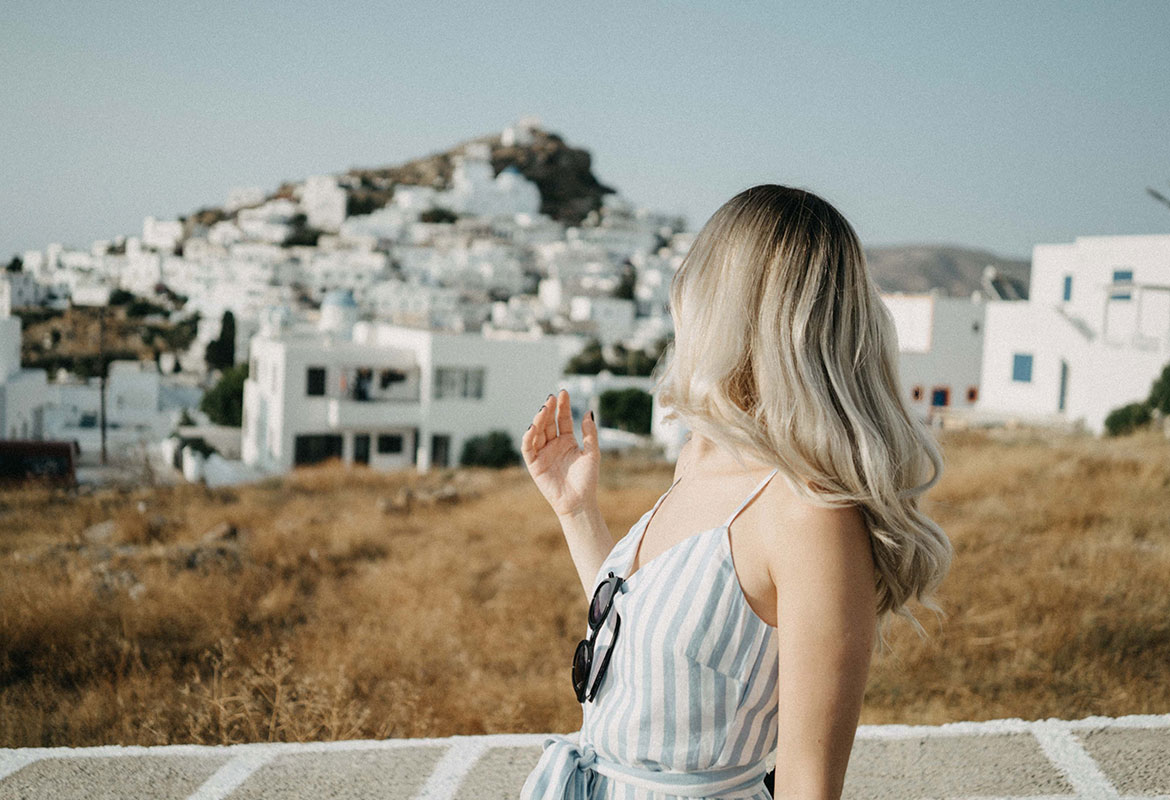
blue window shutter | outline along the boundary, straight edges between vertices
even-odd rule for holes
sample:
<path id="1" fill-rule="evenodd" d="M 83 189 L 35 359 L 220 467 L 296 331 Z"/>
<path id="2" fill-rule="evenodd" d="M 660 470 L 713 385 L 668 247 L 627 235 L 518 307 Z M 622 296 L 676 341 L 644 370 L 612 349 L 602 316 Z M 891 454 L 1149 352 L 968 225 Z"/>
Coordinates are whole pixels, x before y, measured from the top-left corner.
<path id="1" fill-rule="evenodd" d="M 1072 283 L 1073 275 L 1064 275 L 1063 292 L 1063 301 L 1071 301 Z"/>
<path id="2" fill-rule="evenodd" d="M 1031 382 L 1033 354 L 1025 354 L 1015 353 L 1013 357 L 1012 380 L 1020 382 Z"/>
<path id="3" fill-rule="evenodd" d="M 1133 281 L 1133 270 L 1114 270 L 1112 280 L 1114 282 Z M 1111 299 L 1118 300 L 1130 300 L 1132 295 L 1128 290 L 1111 294 Z"/>

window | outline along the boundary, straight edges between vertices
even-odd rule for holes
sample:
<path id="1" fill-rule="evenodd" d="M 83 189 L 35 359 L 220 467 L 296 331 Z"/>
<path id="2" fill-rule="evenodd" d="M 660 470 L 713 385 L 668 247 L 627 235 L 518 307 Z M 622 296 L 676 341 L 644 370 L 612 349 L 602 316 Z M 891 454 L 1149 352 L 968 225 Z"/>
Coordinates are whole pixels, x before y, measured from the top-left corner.
<path id="1" fill-rule="evenodd" d="M 1133 270 L 1113 270 L 1113 283 L 1126 282 L 1132 282 L 1133 278 Z M 1110 299 L 1117 300 L 1130 300 L 1132 295 L 1128 290 L 1119 291 L 1115 290 L 1110 294 Z"/>
<path id="2" fill-rule="evenodd" d="M 967 391 L 966 398 L 967 396 L 967 402 L 972 403 L 976 402 L 978 395 L 978 391 L 976 386 L 970 386 Z"/>
<path id="3" fill-rule="evenodd" d="M 354 449 L 353 460 L 355 463 L 368 464 L 370 455 L 370 434 L 354 434 Z"/>
<path id="4" fill-rule="evenodd" d="M 1020 382 L 1030 382 L 1032 374 L 1032 366 L 1033 358 L 1032 354 L 1023 354 L 1017 353 L 1013 355 L 1012 380 Z"/>
<path id="5" fill-rule="evenodd" d="M 377 452 L 380 454 L 388 454 L 401 453 L 403 449 L 403 436 L 400 434 L 380 434 L 377 438 Z"/>
<path id="6" fill-rule="evenodd" d="M 439 399 L 458 397 L 469 398 L 482 398 L 483 394 L 484 374 L 485 370 L 481 368 L 437 368 L 435 374 L 434 398 Z"/>
<path id="7" fill-rule="evenodd" d="M 407 375 L 403 372 L 391 369 L 384 369 L 380 372 L 379 381 L 380 388 L 384 390 L 388 388 L 391 384 L 407 381 Z"/>
<path id="8" fill-rule="evenodd" d="M 921 400 L 923 395 L 923 387 L 920 385 L 915 385 L 912 390 L 911 394 L 912 400 L 917 401 Z"/>
<path id="9" fill-rule="evenodd" d="M 1073 275 L 1064 275 L 1062 298 L 1066 302 L 1071 300 L 1072 284 Z"/>
<path id="10" fill-rule="evenodd" d="M 949 387 L 933 387 L 931 397 L 931 405 L 935 407 L 949 406 Z"/>
<path id="11" fill-rule="evenodd" d="M 324 367 L 308 367 L 306 375 L 306 394 L 310 396 L 325 396 L 326 371 Z"/>

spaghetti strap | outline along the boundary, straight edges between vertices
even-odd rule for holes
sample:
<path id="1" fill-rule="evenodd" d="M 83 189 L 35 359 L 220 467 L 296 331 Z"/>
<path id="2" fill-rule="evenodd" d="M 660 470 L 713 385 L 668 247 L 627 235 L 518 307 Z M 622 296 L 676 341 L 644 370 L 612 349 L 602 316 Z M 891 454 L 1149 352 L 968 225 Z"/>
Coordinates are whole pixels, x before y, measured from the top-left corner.
<path id="1" fill-rule="evenodd" d="M 728 528 L 739 514 L 757 495 L 778 472 L 780 468 L 775 468 L 768 476 L 763 479 L 732 513 L 723 525 L 724 528 Z"/>

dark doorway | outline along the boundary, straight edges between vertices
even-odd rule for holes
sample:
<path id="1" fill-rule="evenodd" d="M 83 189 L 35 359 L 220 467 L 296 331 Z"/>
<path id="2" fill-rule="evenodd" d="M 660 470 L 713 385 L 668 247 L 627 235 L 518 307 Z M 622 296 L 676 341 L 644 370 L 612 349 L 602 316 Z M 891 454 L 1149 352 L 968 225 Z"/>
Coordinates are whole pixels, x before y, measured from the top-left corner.
<path id="1" fill-rule="evenodd" d="M 332 434 L 320 434 L 318 435 L 300 435 L 295 438 L 294 451 L 294 465 L 305 465 L 317 463 L 332 458 L 342 458 L 342 436 Z"/>
<path id="2" fill-rule="evenodd" d="M 353 457 L 354 463 L 369 464 L 371 439 L 370 434 L 355 434 L 354 439 L 354 455 Z"/>
<path id="3" fill-rule="evenodd" d="M 448 464 L 451 435 L 439 434 L 432 435 L 431 454 L 431 465 L 438 467 L 446 467 L 450 465 Z"/>

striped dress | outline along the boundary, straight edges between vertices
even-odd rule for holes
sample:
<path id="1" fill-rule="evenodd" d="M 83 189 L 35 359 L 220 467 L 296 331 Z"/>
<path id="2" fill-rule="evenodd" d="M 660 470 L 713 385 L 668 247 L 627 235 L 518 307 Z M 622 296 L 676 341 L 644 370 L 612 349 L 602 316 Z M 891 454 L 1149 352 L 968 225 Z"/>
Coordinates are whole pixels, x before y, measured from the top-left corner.
<path id="1" fill-rule="evenodd" d="M 596 587 L 610 572 L 627 578 L 598 634 L 593 661 L 595 673 L 611 643 L 615 612 L 622 618 L 611 661 L 594 700 L 583 703 L 583 723 L 577 734 L 548 736 L 541 758 L 521 789 L 521 800 L 670 800 L 695 797 L 770 800 L 762 778 L 775 765 L 778 660 L 775 629 L 760 619 L 747 603 L 733 566 L 728 533 L 730 524 L 778 471 L 774 469 L 719 527 L 692 534 L 630 574 L 630 568 L 648 523 L 677 480 L 614 547 L 593 582 Z"/>

